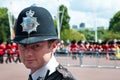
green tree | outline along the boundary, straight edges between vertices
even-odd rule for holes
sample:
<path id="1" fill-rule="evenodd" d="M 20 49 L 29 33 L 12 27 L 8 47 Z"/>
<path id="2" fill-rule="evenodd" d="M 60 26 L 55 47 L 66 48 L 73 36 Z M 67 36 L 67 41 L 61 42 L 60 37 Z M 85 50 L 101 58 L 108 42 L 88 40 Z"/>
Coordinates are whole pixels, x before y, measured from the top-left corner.
<path id="1" fill-rule="evenodd" d="M 79 33 L 80 32 L 74 31 L 76 30 L 71 30 L 70 27 L 69 23 L 70 17 L 68 14 L 68 11 L 66 6 L 62 5 L 60 5 L 59 8 L 59 16 L 60 30 L 60 36 L 61 40 L 65 40 L 63 41 L 70 40 L 74 40 L 72 39 L 81 40 L 79 39 L 84 40 L 85 39 L 84 35 Z M 58 28 L 56 19 L 54 20 L 54 24 L 56 28 L 56 30 L 57 30 L 57 26 Z M 58 32 L 59 31 L 57 31 L 57 32 Z"/>
<path id="2" fill-rule="evenodd" d="M 109 35 L 107 34 L 112 34 L 114 33 L 110 33 L 110 31 L 104 29 L 100 29 L 98 30 L 97 31 L 97 36 L 98 40 L 103 40 L 101 41 L 107 40 L 112 38 L 108 38 L 110 37 L 109 36 L 111 37 L 112 35 L 111 36 Z M 78 32 L 84 34 L 87 41 L 94 41 L 95 39 L 95 31 L 92 31 L 88 29 L 84 29 L 86 30 L 81 30 Z M 114 37 L 113 36 L 113 38 L 114 38 Z"/>
<path id="3" fill-rule="evenodd" d="M 86 40 L 90 41 L 94 41 L 94 33 L 95 35 L 94 31 L 90 31 L 89 29 L 84 29 L 86 30 L 79 30 L 79 33 L 81 33 L 85 35 Z"/>
<path id="4" fill-rule="evenodd" d="M 120 39 L 120 37 L 119 33 L 115 33 L 112 31 L 106 31 L 105 35 L 103 37 L 104 42 L 105 41 L 117 39 Z"/>
<path id="5" fill-rule="evenodd" d="M 98 31 L 98 35 L 96 36 L 98 36 L 98 40 L 103 40 L 104 42 L 105 38 L 105 35 L 108 34 L 108 30 L 103 29 L 99 29 Z"/>
<path id="6" fill-rule="evenodd" d="M 8 17 L 7 10 L 8 12 L 7 8 L 0 8 L 0 39 L 4 41 L 5 41 L 10 37 L 9 33 L 10 34 L 9 26 Z"/>
<path id="7" fill-rule="evenodd" d="M 113 19 L 112 17 L 110 21 L 109 30 L 110 30 L 114 32 L 120 32 L 120 11 L 119 11 L 113 16 Z"/>
<path id="8" fill-rule="evenodd" d="M 72 29 L 63 29 L 65 30 L 61 32 L 61 37 L 62 35 L 61 39 L 65 41 L 69 39 L 70 41 L 74 39 L 78 41 L 81 40 L 86 40 L 85 36 L 83 36 L 85 35 L 81 33 L 81 34 L 78 32 Z"/>
<path id="9" fill-rule="evenodd" d="M 111 18 L 109 23 L 110 23 L 108 32 L 107 33 L 104 37 L 107 41 L 108 40 L 120 39 L 120 34 L 119 36 L 120 32 L 120 11 L 119 11 L 112 17 L 114 18 Z"/>
<path id="10" fill-rule="evenodd" d="M 61 26 L 60 30 L 63 31 L 65 29 L 70 29 L 70 27 L 69 22 L 70 18 L 68 14 L 68 10 L 66 6 L 62 5 L 59 7 L 59 17 L 60 21 L 59 19 L 60 23 L 60 28 Z"/>

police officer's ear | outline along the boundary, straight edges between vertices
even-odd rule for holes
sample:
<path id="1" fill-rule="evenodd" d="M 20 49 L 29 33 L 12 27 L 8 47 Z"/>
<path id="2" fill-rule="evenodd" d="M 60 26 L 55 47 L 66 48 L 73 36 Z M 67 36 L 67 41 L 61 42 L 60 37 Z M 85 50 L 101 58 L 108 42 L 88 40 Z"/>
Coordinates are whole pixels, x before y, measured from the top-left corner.
<path id="1" fill-rule="evenodd" d="M 57 47 L 58 41 L 59 40 L 49 40 L 48 46 L 51 47 L 52 47 L 52 49 Z"/>

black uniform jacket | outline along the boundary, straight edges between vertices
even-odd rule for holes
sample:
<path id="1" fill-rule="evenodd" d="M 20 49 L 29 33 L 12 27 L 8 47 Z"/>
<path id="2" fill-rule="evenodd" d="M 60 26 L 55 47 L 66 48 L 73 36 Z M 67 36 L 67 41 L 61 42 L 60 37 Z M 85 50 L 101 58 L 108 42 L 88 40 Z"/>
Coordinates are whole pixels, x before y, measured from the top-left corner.
<path id="1" fill-rule="evenodd" d="M 56 71 L 49 75 L 49 69 L 44 80 L 76 80 L 68 70 L 61 65 L 59 65 L 56 69 Z M 42 79 L 38 79 L 36 80 L 40 80 Z"/>

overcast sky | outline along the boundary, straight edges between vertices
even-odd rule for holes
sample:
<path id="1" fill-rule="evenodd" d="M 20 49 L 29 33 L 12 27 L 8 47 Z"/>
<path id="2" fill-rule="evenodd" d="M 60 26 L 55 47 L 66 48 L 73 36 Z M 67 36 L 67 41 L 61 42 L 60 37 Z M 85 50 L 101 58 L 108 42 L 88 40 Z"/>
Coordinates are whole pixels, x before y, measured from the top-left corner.
<path id="1" fill-rule="evenodd" d="M 3 7 L 8 7 L 11 13 L 12 12 L 15 16 L 16 17 L 17 17 L 20 11 L 24 8 L 30 6 L 34 4 L 38 4 L 36 5 L 41 6 L 47 8 L 53 16 L 56 16 L 57 15 L 57 11 L 58 5 L 63 4 L 67 7 L 69 12 L 69 16 L 71 17 L 70 21 L 70 25 L 74 25 L 74 24 L 78 25 L 83 22 L 84 24 L 85 22 L 86 27 L 91 27 L 102 26 L 107 27 L 109 26 L 109 22 L 111 18 L 112 18 L 114 14 L 120 10 L 120 0 L 0 0 L 0 5 L 1 7 L 5 6 Z"/>

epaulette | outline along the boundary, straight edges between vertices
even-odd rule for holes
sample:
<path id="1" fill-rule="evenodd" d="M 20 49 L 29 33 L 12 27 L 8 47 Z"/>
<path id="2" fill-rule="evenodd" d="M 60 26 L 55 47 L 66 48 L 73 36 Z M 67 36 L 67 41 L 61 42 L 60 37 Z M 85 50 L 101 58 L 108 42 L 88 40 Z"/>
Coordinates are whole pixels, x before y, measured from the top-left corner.
<path id="1" fill-rule="evenodd" d="M 66 80 L 75 80 L 71 73 L 64 67 L 63 66 L 59 64 L 60 65 L 56 68 L 58 72 L 62 74 L 65 79 Z"/>

